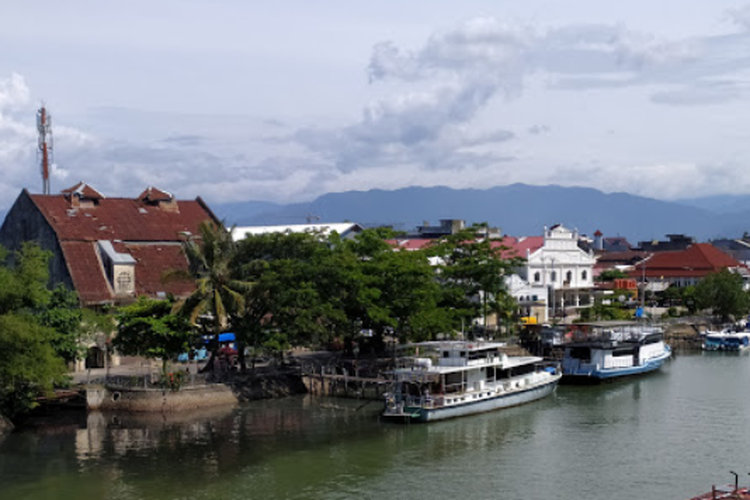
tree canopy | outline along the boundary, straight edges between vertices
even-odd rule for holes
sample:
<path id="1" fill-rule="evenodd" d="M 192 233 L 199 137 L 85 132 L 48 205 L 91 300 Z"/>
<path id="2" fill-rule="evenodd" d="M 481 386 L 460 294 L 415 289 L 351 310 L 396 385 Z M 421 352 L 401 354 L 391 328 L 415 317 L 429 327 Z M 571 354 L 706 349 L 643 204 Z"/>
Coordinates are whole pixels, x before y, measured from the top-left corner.
<path id="1" fill-rule="evenodd" d="M 64 383 L 66 370 L 64 361 L 56 350 L 61 337 L 59 332 L 43 324 L 39 317 L 39 313 L 49 307 L 52 294 L 47 290 L 49 253 L 42 250 L 35 244 L 27 243 L 13 255 L 12 263 L 6 250 L 0 246 L 0 412 L 12 418 L 32 408 L 38 396 L 51 390 L 55 384 Z"/>
<path id="2" fill-rule="evenodd" d="M 742 276 L 725 268 L 718 272 L 710 274 L 697 284 L 695 288 L 695 302 L 698 309 L 711 309 L 714 315 L 719 317 L 723 321 L 729 321 L 731 317 L 738 318 L 745 316 L 750 312 L 750 297 L 743 287 L 743 280 Z"/>
<path id="3" fill-rule="evenodd" d="M 113 340 L 113 346 L 122 354 L 148 357 L 161 359 L 165 369 L 169 360 L 186 351 L 194 335 L 192 327 L 186 318 L 173 313 L 174 300 L 155 300 L 144 297 L 140 297 L 137 302 L 121 308 L 117 316 L 117 334 Z"/>

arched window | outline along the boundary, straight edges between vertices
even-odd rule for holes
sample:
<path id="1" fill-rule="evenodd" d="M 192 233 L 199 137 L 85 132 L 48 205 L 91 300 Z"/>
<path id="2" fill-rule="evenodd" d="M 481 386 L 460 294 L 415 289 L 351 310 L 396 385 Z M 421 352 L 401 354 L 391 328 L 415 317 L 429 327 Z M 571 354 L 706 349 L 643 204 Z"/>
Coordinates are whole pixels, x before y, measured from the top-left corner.
<path id="1" fill-rule="evenodd" d="M 570 271 L 569 270 L 566 274 L 566 280 L 568 283 L 572 282 L 572 272 Z"/>
<path id="2" fill-rule="evenodd" d="M 534 281 L 536 282 L 540 282 L 541 278 L 540 274 L 539 272 L 535 272 L 534 277 Z"/>
<path id="3" fill-rule="evenodd" d="M 585 270 L 583 270 L 581 274 L 581 279 L 584 281 L 588 280 L 587 279 L 587 271 Z"/>
<path id="4" fill-rule="evenodd" d="M 556 271 L 552 271 L 550 276 L 550 280 L 553 282 L 556 282 L 557 275 Z"/>

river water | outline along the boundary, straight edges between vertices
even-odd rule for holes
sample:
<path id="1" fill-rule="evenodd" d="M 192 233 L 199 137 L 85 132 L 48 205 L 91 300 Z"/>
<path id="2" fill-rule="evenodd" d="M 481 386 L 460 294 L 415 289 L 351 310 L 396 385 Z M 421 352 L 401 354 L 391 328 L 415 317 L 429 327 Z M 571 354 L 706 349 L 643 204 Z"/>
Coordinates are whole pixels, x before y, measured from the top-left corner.
<path id="1" fill-rule="evenodd" d="M 475 416 L 422 425 L 396 425 L 377 421 L 380 404 L 349 400 L 303 397 L 246 404 L 238 408 L 169 416 L 134 416 L 93 413 L 77 422 L 16 432 L 0 442 L 0 499 L 337 499 L 587 499 L 634 498 L 652 500 L 681 500 L 710 490 L 711 484 L 733 482 L 728 470 L 739 471 L 743 483 L 750 482 L 750 433 L 746 422 L 750 411 L 750 356 L 708 353 L 676 356 L 658 374 L 592 387 L 560 386 L 554 396 L 528 405 Z"/>

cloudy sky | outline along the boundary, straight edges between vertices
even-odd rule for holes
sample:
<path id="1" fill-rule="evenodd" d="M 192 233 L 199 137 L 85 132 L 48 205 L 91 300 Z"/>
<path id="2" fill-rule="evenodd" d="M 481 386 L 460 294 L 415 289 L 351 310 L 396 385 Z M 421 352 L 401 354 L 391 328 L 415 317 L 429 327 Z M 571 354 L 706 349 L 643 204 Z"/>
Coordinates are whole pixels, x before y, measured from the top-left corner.
<path id="1" fill-rule="evenodd" d="M 573 0 L 351 1 L 131 0 L 127 2 L 51 1 L 4 2 L 0 17 L 0 211 L 9 207 L 22 188 L 42 190 L 36 151 L 35 113 L 43 100 L 53 116 L 54 146 L 53 193 L 84 179 L 109 196 L 135 196 L 147 185 L 155 185 L 185 199 L 200 195 L 210 202 L 251 200 L 306 201 L 326 192 L 416 185 L 482 188 L 513 183 L 578 185 L 668 199 L 750 191 L 750 4 L 720 0 Z"/>

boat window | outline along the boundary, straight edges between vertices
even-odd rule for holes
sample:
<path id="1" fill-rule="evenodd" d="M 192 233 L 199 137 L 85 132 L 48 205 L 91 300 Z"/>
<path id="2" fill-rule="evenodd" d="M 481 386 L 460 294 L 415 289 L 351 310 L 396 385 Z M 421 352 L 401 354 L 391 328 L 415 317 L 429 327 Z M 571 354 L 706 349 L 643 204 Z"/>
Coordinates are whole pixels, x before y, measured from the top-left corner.
<path id="1" fill-rule="evenodd" d="M 623 347 L 619 347 L 613 350 L 612 354 L 614 357 L 625 356 L 631 356 L 634 354 L 635 350 L 635 346 L 625 346 Z"/>
<path id="2" fill-rule="evenodd" d="M 535 366 L 532 364 L 528 364 L 526 365 L 522 365 L 511 369 L 511 376 L 518 376 L 527 374 L 535 371 Z"/>
<path id="3" fill-rule="evenodd" d="M 448 351 L 443 351 L 442 353 L 442 357 L 445 358 L 449 358 L 450 356 L 450 352 Z"/>
<path id="4" fill-rule="evenodd" d="M 569 353 L 569 357 L 586 361 L 590 361 L 590 348 L 586 347 L 571 347 Z"/>

